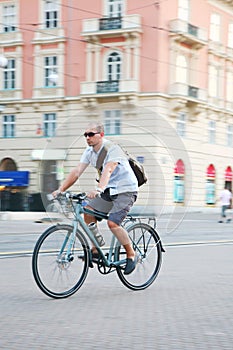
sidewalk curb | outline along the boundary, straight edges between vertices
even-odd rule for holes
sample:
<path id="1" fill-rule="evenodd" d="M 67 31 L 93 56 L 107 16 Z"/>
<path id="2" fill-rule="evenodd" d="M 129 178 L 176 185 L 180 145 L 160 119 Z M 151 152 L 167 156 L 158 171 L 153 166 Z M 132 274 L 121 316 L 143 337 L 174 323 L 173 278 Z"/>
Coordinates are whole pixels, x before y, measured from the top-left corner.
<path id="1" fill-rule="evenodd" d="M 143 216 L 143 215 L 150 216 L 154 216 L 156 217 L 166 215 L 184 215 L 190 213 L 215 214 L 220 214 L 220 207 L 179 207 L 175 206 L 160 208 L 149 206 L 144 207 L 142 206 L 134 206 L 129 214 Z M 64 215 L 52 212 L 26 212 L 0 211 L 0 221 L 24 220 L 31 221 L 47 221 L 56 219 L 60 220 L 64 219 Z"/>

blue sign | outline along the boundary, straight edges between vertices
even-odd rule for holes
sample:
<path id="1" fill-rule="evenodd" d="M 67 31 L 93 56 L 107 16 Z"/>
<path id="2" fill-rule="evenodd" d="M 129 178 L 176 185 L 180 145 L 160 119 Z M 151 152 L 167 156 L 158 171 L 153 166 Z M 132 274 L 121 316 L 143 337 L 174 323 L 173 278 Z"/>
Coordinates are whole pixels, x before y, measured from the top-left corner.
<path id="1" fill-rule="evenodd" d="M 21 187 L 25 187 L 29 186 L 29 171 L 0 171 L 0 186 L 4 186 L 8 187 L 12 186 Z"/>

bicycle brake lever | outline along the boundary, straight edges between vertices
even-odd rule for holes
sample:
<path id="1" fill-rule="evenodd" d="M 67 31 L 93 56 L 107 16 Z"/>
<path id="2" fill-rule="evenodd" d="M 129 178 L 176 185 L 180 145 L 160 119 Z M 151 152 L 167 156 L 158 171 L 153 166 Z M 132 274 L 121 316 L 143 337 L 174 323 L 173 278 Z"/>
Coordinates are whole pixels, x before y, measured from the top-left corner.
<path id="1" fill-rule="evenodd" d="M 51 194 L 47 194 L 47 197 L 48 201 L 52 201 L 56 198 Z"/>

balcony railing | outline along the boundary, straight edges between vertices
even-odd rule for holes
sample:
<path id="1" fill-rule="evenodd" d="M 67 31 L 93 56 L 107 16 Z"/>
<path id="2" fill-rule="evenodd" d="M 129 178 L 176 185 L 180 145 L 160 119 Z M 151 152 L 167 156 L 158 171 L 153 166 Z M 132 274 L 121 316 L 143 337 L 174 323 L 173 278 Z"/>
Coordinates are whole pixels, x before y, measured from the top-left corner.
<path id="1" fill-rule="evenodd" d="M 188 99 L 193 100 L 191 101 L 200 100 L 205 101 L 207 97 L 206 94 L 206 90 L 200 89 L 200 88 L 185 84 L 181 83 L 175 83 L 170 86 L 170 91 L 169 91 L 171 95 L 182 96 L 186 97 Z"/>
<path id="2" fill-rule="evenodd" d="M 190 45 L 195 45 L 199 48 L 206 44 L 207 42 L 207 31 L 204 29 L 191 24 L 185 21 L 179 19 L 175 19 L 170 21 L 170 31 L 171 35 L 175 37 L 176 40 L 180 42 L 184 42 Z"/>
<path id="3" fill-rule="evenodd" d="M 114 34 L 115 32 L 118 34 L 122 32 L 142 32 L 141 19 L 140 15 L 130 15 L 119 17 L 95 18 L 84 19 L 82 22 L 82 30 L 81 35 L 86 36 L 92 34 L 99 35 Z"/>
<path id="4" fill-rule="evenodd" d="M 111 30 L 118 29 L 122 28 L 122 17 L 111 17 L 109 18 L 103 18 L 99 19 L 99 29 L 102 30 Z"/>
<path id="5" fill-rule="evenodd" d="M 198 27 L 193 25 L 189 23 L 188 24 L 188 33 L 196 37 L 198 37 Z"/>
<path id="6" fill-rule="evenodd" d="M 107 94 L 116 94 L 127 93 L 127 94 L 140 92 L 139 91 L 139 84 L 138 80 L 129 79 L 127 80 L 100 81 L 92 81 L 88 82 L 88 81 L 81 82 L 81 89 L 80 93 L 82 96 L 86 95 L 90 96 L 91 95 L 96 95 L 96 98 L 98 95 Z"/>
<path id="7" fill-rule="evenodd" d="M 96 83 L 96 92 L 99 93 L 107 93 L 118 92 L 119 90 L 119 82 L 118 80 L 115 80 L 111 81 L 100 81 Z"/>
<path id="8" fill-rule="evenodd" d="M 198 98 L 198 90 L 200 90 L 196 87 L 190 86 L 188 86 L 188 96 L 189 96 L 193 98 Z"/>

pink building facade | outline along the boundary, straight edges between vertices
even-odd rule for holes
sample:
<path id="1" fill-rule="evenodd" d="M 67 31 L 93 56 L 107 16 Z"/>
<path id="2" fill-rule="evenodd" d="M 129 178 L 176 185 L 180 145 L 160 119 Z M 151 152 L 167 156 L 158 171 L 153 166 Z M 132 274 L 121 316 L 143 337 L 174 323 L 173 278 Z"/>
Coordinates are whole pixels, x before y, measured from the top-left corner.
<path id="1" fill-rule="evenodd" d="M 89 121 L 100 120 L 104 123 L 107 136 L 125 147 L 144 164 L 150 180 L 140 191 L 139 204 L 156 206 L 160 212 L 166 207 L 216 205 L 218 193 L 225 184 L 232 188 L 233 112 L 233 0 L 162 0 L 157 2 L 134 0 L 89 0 L 83 1 L 53 0 L 0 0 L 0 55 L 8 60 L 7 66 L 0 68 L 0 115 L 1 119 L 0 160 L 0 170 L 7 171 L 8 160 L 15 165 L 15 170 L 29 170 L 30 182 L 25 192 L 47 193 L 54 189 L 77 162 L 85 145 L 82 135 L 83 130 Z M 73 189 L 87 190 L 91 182 L 94 187 L 92 170 Z"/>

